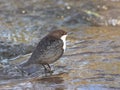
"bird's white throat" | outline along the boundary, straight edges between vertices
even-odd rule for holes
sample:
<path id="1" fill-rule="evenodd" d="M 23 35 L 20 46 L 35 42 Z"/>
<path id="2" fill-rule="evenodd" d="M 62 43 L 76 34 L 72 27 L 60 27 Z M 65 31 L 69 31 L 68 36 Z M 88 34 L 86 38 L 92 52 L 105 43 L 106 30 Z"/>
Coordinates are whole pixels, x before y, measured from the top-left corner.
<path id="1" fill-rule="evenodd" d="M 61 38 L 61 39 L 63 42 L 63 48 L 65 52 L 66 46 L 66 39 L 67 35 L 63 35 Z"/>

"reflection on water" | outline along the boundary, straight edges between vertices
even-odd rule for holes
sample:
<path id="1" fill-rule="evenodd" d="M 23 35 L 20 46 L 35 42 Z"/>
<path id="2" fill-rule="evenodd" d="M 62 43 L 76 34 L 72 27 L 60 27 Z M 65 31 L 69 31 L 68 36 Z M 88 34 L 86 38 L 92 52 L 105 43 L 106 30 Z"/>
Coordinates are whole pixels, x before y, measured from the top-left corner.
<path id="1" fill-rule="evenodd" d="M 65 85 L 61 83 L 65 82 L 64 81 L 61 77 L 55 76 L 49 76 L 51 77 L 47 77 L 39 78 L 41 77 L 33 78 L 28 78 L 12 80 L 8 81 L 8 80 L 4 82 L 0 83 L 0 90 L 7 90 L 12 88 L 14 90 L 14 89 L 17 90 L 22 89 L 23 90 L 27 90 L 25 89 L 30 90 L 35 90 L 33 89 L 38 90 L 64 90 L 65 89 Z"/>

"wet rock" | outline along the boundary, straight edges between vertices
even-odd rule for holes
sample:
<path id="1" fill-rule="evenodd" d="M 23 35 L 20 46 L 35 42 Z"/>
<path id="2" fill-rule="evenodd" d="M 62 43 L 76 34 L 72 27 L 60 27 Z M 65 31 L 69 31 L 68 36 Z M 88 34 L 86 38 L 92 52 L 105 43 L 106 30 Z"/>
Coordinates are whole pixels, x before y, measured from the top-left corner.
<path id="1" fill-rule="evenodd" d="M 93 2 L 92 0 L 90 1 L 89 1 L 82 6 L 86 6 L 88 7 L 83 7 L 83 8 L 88 16 L 89 17 L 85 18 L 87 20 L 93 24 L 93 25 L 102 26 L 118 26 L 120 25 L 119 21 L 120 22 L 119 14 L 119 10 L 118 9 L 120 8 L 119 3 L 120 5 L 120 2 L 114 1 L 111 0 L 111 2 L 110 0 L 108 4 L 108 1 L 104 1 L 96 2 L 98 1 Z"/>
<path id="2" fill-rule="evenodd" d="M 65 17 L 63 22 L 62 25 L 67 26 L 74 27 L 78 25 L 83 25 L 81 26 L 86 25 L 91 25 L 91 23 L 89 23 L 89 22 L 85 20 L 85 13 L 83 12 L 79 12 L 81 13 L 76 13 L 70 16 L 70 15 L 67 17 Z"/>

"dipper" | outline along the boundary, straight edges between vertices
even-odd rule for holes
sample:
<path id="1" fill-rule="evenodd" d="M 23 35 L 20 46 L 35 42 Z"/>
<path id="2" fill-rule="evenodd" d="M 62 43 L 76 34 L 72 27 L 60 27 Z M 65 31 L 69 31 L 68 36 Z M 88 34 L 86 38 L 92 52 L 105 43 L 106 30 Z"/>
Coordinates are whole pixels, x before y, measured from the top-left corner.
<path id="1" fill-rule="evenodd" d="M 62 30 L 56 30 L 51 32 L 43 38 L 38 44 L 34 51 L 33 52 L 30 58 L 29 58 L 27 62 L 26 62 L 22 65 L 21 66 L 23 67 L 28 66 L 34 64 L 40 64 L 44 67 L 45 73 L 48 72 L 52 73 L 51 68 L 49 64 L 53 63 L 59 59 L 63 54 L 64 50 L 65 52 L 66 46 L 66 42 L 67 32 L 66 32 Z"/>

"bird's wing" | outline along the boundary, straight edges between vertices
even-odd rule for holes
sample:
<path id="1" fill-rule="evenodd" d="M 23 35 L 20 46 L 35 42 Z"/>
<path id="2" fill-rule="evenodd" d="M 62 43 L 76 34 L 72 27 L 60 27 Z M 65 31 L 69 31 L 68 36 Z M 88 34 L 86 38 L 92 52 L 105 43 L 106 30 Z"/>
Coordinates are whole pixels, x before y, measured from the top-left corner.
<path id="1" fill-rule="evenodd" d="M 53 60 L 60 58 L 59 57 L 63 54 L 63 50 L 62 46 L 63 48 L 63 43 L 61 39 L 58 39 L 50 37 L 46 37 L 42 39 L 32 54 L 30 59 L 29 60 L 34 63 L 38 63 L 41 62 L 39 63 L 46 61 L 44 60 L 48 60 L 49 61 L 51 57 Z"/>

